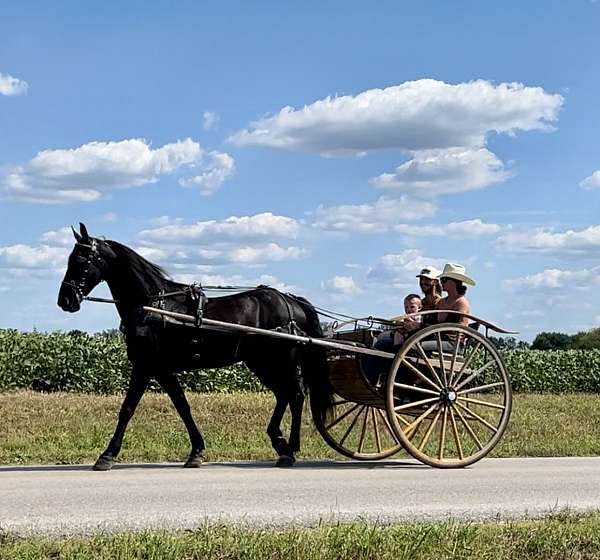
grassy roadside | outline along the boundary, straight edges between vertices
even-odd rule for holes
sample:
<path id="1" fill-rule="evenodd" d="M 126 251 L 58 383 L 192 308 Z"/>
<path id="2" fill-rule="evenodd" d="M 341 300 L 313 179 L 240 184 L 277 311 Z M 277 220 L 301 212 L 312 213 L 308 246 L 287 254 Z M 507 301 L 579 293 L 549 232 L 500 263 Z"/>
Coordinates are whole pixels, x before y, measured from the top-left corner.
<path id="1" fill-rule="evenodd" d="M 100 396 L 66 393 L 41 394 L 23 391 L 0 394 L 0 420 L 2 424 L 0 439 L 0 464 L 25 464 L 40 463 L 65 464 L 93 462 L 106 445 L 114 427 L 118 410 L 122 400 L 122 396 Z M 537 395 L 517 394 L 515 399 L 513 412 L 509 428 L 492 455 L 501 457 L 518 456 L 571 456 L 600 455 L 600 396 L 581 394 L 555 395 Z M 237 393 L 233 394 L 188 394 L 192 410 L 205 436 L 209 459 L 213 461 L 274 459 L 265 430 L 274 401 L 268 393 Z M 147 394 L 142 401 L 126 435 L 120 460 L 124 462 L 181 461 L 188 452 L 187 435 L 169 400 L 162 394 Z M 326 446 L 314 429 L 307 412 L 304 417 L 302 458 L 341 458 Z"/>
<path id="2" fill-rule="evenodd" d="M 545 519 L 505 522 L 472 523 L 453 521 L 441 523 L 411 523 L 382 527 L 357 524 L 326 526 L 309 529 L 298 528 L 280 532 L 209 525 L 191 532 L 179 533 L 154 532 L 76 539 L 51 540 L 43 539 L 18 539 L 7 535 L 0 538 L 0 560 L 33 560 L 46 558 L 75 559 L 178 559 L 185 560 L 209 558 L 256 560 L 298 559 L 307 560 L 322 560 L 347 558 L 368 560 L 473 559 L 497 560 L 530 559 L 542 560 L 595 559 L 600 556 L 600 515 L 582 515 L 560 514 Z"/>

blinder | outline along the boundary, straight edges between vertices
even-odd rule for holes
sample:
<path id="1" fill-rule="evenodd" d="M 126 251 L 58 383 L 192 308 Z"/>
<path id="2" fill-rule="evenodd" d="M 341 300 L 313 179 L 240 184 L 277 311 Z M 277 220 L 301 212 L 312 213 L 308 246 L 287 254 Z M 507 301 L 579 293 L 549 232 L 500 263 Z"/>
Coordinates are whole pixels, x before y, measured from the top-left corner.
<path id="1" fill-rule="evenodd" d="M 92 264 L 101 270 L 105 263 L 101 256 L 98 247 L 97 239 L 90 239 L 90 243 L 88 244 L 78 241 L 74 245 L 80 247 L 89 249 L 81 278 L 77 282 L 73 281 L 69 282 L 63 281 L 62 284 L 70 287 L 74 292 L 80 303 L 85 297 L 84 291 L 89 270 Z"/>

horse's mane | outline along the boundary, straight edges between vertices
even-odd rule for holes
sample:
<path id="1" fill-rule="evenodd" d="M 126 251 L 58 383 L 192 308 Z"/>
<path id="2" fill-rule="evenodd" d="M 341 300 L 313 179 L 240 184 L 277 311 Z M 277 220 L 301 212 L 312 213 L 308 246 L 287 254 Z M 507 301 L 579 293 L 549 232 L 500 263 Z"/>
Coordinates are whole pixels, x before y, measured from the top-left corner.
<path id="1" fill-rule="evenodd" d="M 159 285 L 165 281 L 172 281 L 170 276 L 166 270 L 160 266 L 151 262 L 137 253 L 132 249 L 122 244 L 112 240 L 105 241 L 116 254 L 120 258 L 126 260 L 131 271 L 148 284 L 149 281 Z"/>

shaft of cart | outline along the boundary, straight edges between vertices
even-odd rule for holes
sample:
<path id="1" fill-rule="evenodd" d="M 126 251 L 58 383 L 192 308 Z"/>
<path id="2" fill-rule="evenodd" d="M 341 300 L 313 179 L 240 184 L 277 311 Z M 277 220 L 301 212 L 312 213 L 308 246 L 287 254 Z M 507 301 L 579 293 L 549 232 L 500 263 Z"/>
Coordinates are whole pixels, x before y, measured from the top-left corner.
<path id="1" fill-rule="evenodd" d="M 190 315 L 159 309 L 144 305 L 143 310 L 148 312 L 178 320 L 191 326 L 196 326 L 200 328 L 236 331 L 282 339 L 289 341 L 307 345 L 311 344 L 331 349 L 340 350 L 362 354 L 376 356 L 391 359 L 395 358 L 395 354 L 378 350 L 329 341 L 318 338 L 296 335 L 226 322 L 206 318 L 202 318 L 200 325 L 196 325 L 197 318 Z"/>

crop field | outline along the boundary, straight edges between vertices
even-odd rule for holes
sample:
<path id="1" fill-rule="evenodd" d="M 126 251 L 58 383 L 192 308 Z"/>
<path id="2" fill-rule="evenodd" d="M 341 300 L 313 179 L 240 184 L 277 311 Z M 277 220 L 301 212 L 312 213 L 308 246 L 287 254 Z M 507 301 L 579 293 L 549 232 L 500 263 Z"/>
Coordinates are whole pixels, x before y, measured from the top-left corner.
<path id="1" fill-rule="evenodd" d="M 24 389 L 110 394 L 123 392 L 127 387 L 130 370 L 122 337 L 118 334 L 54 333 L 49 334 L 36 332 L 25 333 L 9 330 L 0 330 L 0 391 Z M 503 356 L 511 376 L 514 391 L 526 393 L 564 393 L 571 392 L 600 393 L 600 350 L 536 351 L 528 350 L 506 351 Z M 186 389 L 196 392 L 262 391 L 261 383 L 241 364 L 229 367 L 210 370 L 201 370 L 181 373 L 180 380 Z"/>

